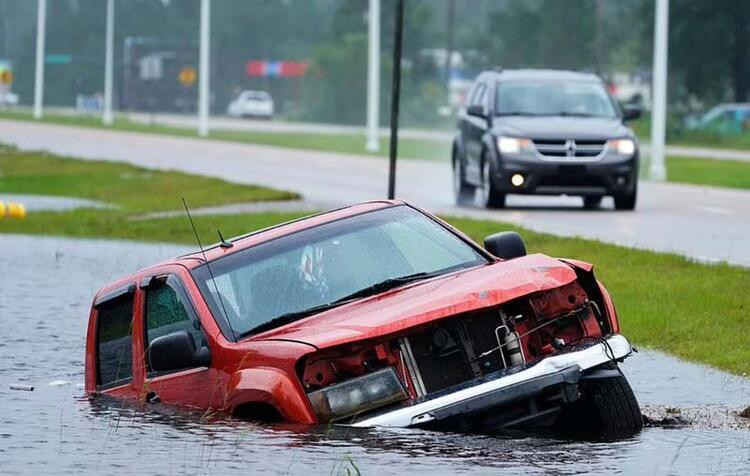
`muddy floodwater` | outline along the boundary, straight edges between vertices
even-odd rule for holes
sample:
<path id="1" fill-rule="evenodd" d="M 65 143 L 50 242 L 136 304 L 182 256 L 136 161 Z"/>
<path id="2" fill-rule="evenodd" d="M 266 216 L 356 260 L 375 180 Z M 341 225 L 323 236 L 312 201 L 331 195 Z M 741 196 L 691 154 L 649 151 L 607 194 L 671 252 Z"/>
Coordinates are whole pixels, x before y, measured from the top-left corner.
<path id="1" fill-rule="evenodd" d="M 750 380 L 683 362 L 652 351 L 642 351 L 625 362 L 624 369 L 646 414 L 659 423 L 649 426 L 635 438 L 616 442 L 578 442 L 526 435 L 499 437 L 449 434 L 414 430 L 387 431 L 287 426 L 260 427 L 245 423 L 220 420 L 165 406 L 134 406 L 104 399 L 87 399 L 82 392 L 85 326 L 93 292 L 110 280 L 161 259 L 185 252 L 186 248 L 169 245 L 149 245 L 119 242 L 0 235 L 0 474 L 31 473 L 169 474 L 186 472 L 220 474 L 235 471 L 250 474 L 408 474 L 412 475 L 463 474 L 585 473 L 664 474 L 750 474 L 750 434 L 747 421 L 737 417 L 738 410 L 750 405 Z M 10 390 L 12 384 L 33 385 L 34 391 Z"/>

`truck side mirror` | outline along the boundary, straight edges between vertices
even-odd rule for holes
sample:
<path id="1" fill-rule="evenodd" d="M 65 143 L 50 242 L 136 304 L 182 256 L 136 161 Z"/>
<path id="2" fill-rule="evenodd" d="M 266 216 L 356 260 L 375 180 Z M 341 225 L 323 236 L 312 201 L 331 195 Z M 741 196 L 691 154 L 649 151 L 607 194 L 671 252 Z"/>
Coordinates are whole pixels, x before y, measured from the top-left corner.
<path id="1" fill-rule="evenodd" d="M 519 257 L 526 256 L 527 252 L 524 241 L 518 233 L 510 231 L 506 231 L 493 234 L 485 238 L 484 243 L 485 249 L 493 255 L 502 259 L 507 260 Z"/>
<path id="2" fill-rule="evenodd" d="M 156 371 L 169 371 L 210 365 L 210 352 L 207 346 L 197 349 L 192 333 L 182 330 L 162 336 L 156 338 L 152 341 L 147 350 L 147 356 L 149 360 L 151 370 Z"/>

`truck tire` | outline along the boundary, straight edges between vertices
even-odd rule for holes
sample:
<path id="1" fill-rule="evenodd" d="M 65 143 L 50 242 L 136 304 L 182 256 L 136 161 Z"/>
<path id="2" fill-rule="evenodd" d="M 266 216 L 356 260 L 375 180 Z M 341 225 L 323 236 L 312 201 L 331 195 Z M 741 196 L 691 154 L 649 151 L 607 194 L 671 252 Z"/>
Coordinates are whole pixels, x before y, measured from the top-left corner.
<path id="1" fill-rule="evenodd" d="M 564 410 L 558 419 L 556 426 L 561 433 L 572 436 L 597 439 L 613 439 L 628 438 L 640 432 L 643 426 L 643 418 L 636 398 L 627 380 L 624 376 L 586 380 L 580 383 L 581 398 L 572 405 Z"/>

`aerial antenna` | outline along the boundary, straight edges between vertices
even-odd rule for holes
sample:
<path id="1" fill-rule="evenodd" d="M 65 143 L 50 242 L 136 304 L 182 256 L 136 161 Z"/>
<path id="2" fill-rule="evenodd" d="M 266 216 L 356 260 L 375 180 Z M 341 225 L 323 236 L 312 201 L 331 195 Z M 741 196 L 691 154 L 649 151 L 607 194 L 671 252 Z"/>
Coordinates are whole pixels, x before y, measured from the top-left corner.
<path id="1" fill-rule="evenodd" d="M 226 241 L 221 232 L 220 229 L 217 229 L 217 233 L 219 237 L 220 241 L 220 246 L 227 249 L 233 247 L 233 243 Z"/>
<path id="2" fill-rule="evenodd" d="M 236 335 L 233 329 L 226 310 L 221 293 L 220 293 L 213 273 L 211 269 L 210 264 L 206 257 L 205 251 L 203 247 L 198 234 L 192 218 L 189 211 L 188 206 L 184 197 L 181 197 L 185 211 L 190 223 L 191 227 L 200 250 L 214 287 L 216 296 L 219 302 L 226 321 L 233 338 L 236 339 Z M 219 231 L 219 235 L 221 238 L 221 234 Z M 223 237 L 222 238 L 222 242 L 224 242 Z"/>

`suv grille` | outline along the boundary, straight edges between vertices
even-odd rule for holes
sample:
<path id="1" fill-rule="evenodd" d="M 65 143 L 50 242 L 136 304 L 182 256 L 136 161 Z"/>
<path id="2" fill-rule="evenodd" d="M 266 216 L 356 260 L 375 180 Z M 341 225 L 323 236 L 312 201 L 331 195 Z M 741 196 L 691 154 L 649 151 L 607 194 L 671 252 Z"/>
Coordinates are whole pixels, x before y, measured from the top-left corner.
<path id="1" fill-rule="evenodd" d="M 606 147 L 606 140 L 578 140 L 570 139 L 564 140 L 536 139 L 532 139 L 535 147 L 539 155 L 543 158 L 551 160 L 558 160 L 562 158 L 576 158 L 592 160 L 597 160 L 604 154 Z"/>

